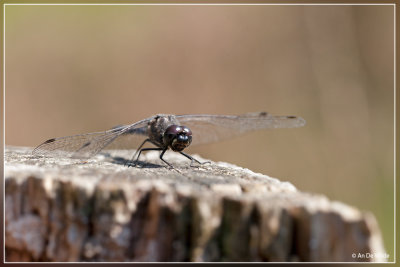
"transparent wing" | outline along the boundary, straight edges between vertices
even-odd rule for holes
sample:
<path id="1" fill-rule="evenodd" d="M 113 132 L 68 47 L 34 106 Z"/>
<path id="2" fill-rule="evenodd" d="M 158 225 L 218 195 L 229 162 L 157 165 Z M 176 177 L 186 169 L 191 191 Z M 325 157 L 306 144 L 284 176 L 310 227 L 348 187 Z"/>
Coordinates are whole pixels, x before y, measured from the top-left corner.
<path id="1" fill-rule="evenodd" d="M 116 127 L 106 131 L 69 136 L 49 139 L 35 148 L 32 153 L 35 155 L 59 155 L 68 156 L 76 158 L 88 158 L 93 156 L 98 153 L 107 146 L 107 148 L 127 148 L 132 147 L 126 145 L 130 142 L 135 143 L 131 145 L 136 145 L 139 140 L 143 140 L 147 135 L 147 123 L 149 119 L 146 119 L 130 125 Z"/>
<path id="2" fill-rule="evenodd" d="M 300 117 L 292 116 L 273 116 L 265 112 L 259 112 L 257 113 L 248 113 L 236 116 L 230 115 L 207 115 L 203 114 L 195 115 L 177 115 L 176 117 L 182 125 L 189 127 L 192 131 L 193 137 L 192 145 L 202 144 L 215 142 L 241 135 L 248 132 L 262 129 L 283 128 L 291 128 L 305 126 L 305 120 Z"/>

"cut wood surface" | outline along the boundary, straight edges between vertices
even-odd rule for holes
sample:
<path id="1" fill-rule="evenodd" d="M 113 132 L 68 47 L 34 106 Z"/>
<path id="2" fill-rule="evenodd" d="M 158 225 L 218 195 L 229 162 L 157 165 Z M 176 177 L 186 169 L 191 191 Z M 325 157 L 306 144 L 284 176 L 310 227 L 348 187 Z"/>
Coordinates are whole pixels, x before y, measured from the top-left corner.
<path id="1" fill-rule="evenodd" d="M 325 196 L 301 192 L 293 185 L 228 163 L 216 162 L 190 168 L 190 161 L 176 153 L 167 153 L 165 158 L 174 165 L 176 169 L 168 169 L 158 158 L 158 152 L 144 154 L 138 167 L 125 167 L 125 159 L 132 157 L 134 151 L 105 151 L 99 155 L 86 161 L 75 159 L 31 156 L 31 148 L 7 147 L 5 153 L 5 249 L 7 262 L 16 261 L 111 261 L 115 262 L 136 261 L 228 261 L 232 262 L 263 261 L 301 261 L 318 262 L 385 261 L 385 254 L 379 229 L 373 215 L 342 203 L 328 200 Z"/>

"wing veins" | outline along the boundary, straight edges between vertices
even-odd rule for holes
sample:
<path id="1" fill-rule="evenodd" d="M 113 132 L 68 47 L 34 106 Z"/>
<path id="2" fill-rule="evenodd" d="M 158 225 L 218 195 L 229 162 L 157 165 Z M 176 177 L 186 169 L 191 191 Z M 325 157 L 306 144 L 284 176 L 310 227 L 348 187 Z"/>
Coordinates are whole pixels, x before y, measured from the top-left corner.
<path id="1" fill-rule="evenodd" d="M 139 128 L 144 126 L 149 119 L 144 119 L 133 124 L 112 129 L 106 131 L 75 135 L 56 138 L 47 140 L 35 148 L 32 153 L 37 155 L 38 154 L 48 154 L 57 151 L 68 152 L 72 153 L 72 157 L 80 157 L 79 154 L 86 158 L 90 157 L 96 154 L 112 142 L 118 137 L 126 132 L 135 128 Z M 84 145 L 90 142 L 87 146 Z M 48 141 L 53 140 L 50 142 Z"/>

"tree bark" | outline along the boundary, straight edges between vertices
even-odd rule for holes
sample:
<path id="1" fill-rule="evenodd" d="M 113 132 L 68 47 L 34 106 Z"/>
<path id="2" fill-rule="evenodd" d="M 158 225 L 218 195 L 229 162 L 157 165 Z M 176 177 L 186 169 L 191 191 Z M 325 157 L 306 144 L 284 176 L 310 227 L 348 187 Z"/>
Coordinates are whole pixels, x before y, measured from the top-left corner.
<path id="1" fill-rule="evenodd" d="M 75 159 L 31 156 L 31 148 L 7 147 L 5 155 L 5 249 L 7 262 L 22 261 L 111 261 L 115 262 L 138 261 L 144 262 L 175 261 L 227 261 L 231 262 L 262 261 L 286 262 L 295 261 L 318 262 L 386 261 L 379 228 L 373 215 L 341 203 L 329 200 L 324 196 L 301 192 L 291 184 L 229 164 L 213 162 L 196 167 L 189 167 L 190 161 L 176 153 L 167 153 L 166 159 L 174 165 L 176 169 L 168 169 L 158 158 L 158 153 L 148 152 L 137 167 L 126 167 L 124 158 L 128 159 L 133 155 L 133 151 L 107 151 L 85 162 Z"/>

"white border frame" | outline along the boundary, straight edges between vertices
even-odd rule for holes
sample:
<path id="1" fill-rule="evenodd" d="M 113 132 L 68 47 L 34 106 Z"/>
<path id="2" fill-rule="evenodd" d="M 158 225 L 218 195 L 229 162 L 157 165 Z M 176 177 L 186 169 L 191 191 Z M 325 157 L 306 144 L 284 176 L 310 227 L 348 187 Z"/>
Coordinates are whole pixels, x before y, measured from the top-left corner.
<path id="1" fill-rule="evenodd" d="M 6 59 L 5 54 L 6 48 L 5 43 L 6 29 L 5 25 L 6 19 L 6 6 L 17 6 L 21 5 L 30 6 L 107 6 L 263 6 L 267 5 L 274 6 L 330 6 L 334 5 L 339 6 L 393 6 L 394 18 L 394 68 L 394 121 L 394 180 L 394 231 L 393 262 L 381 262 L 387 264 L 396 263 L 396 182 L 396 4 L 386 3 L 377 4 L 375 3 L 368 3 L 364 4 L 360 3 L 322 3 L 320 4 L 304 3 L 293 4 L 287 3 L 276 4 L 272 3 L 250 3 L 246 4 L 242 3 L 206 3 L 202 4 L 198 3 L 128 3 L 117 3 L 113 4 L 107 3 L 85 3 L 81 4 L 77 3 L 51 3 L 47 4 L 34 3 L 30 4 L 20 3 L 4 3 L 3 6 L 3 141 L 3 157 L 5 160 L 5 101 L 6 73 Z M 284 264 L 292 264 L 290 263 L 301 264 L 307 263 L 314 264 L 323 264 L 330 263 L 339 264 L 343 263 L 350 264 L 359 264 L 362 262 L 284 262 Z M 14 263 L 5 261 L 5 222 L 3 221 L 3 254 L 4 256 L 3 263 Z M 5 180 L 3 179 L 3 220 L 5 219 Z M 91 264 L 94 262 L 53 262 L 55 263 L 87 263 Z M 260 263 L 283 263 L 281 262 L 255 262 L 255 264 Z M 124 262 L 95 262 L 98 263 L 126 263 Z M 40 264 L 52 262 L 28 262 Z M 225 262 L 228 263 L 251 263 L 249 262 Z M 364 262 L 367 264 L 375 264 L 378 262 Z M 155 263 L 153 262 L 136 262 L 139 263 Z M 3 178 L 4 175 L 5 168 L 3 168 Z M 179 262 L 167 262 L 170 263 L 181 263 Z M 21 264 L 25 262 L 17 262 Z M 133 262 L 128 262 L 129 264 Z"/>

